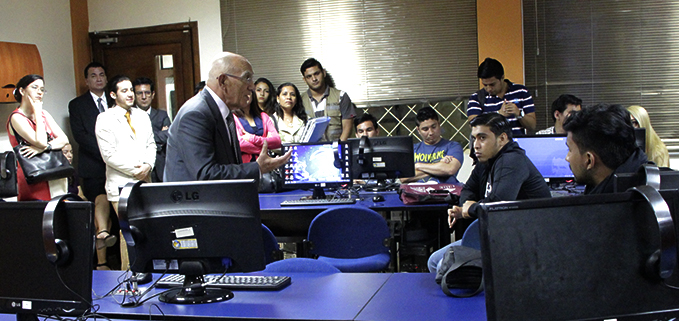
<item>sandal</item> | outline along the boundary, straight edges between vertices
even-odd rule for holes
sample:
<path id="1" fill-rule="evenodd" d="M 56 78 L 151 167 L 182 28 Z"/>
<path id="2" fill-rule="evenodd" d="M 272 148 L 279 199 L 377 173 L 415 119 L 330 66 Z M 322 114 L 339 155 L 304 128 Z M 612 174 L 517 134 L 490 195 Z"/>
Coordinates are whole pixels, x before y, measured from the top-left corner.
<path id="1" fill-rule="evenodd" d="M 107 262 L 103 263 L 98 263 L 95 268 L 97 270 L 111 270 L 111 269 L 107 264 Z M 101 269 L 100 268 L 100 267 L 105 267 Z"/>
<path id="2" fill-rule="evenodd" d="M 97 250 L 102 249 L 106 247 L 110 247 L 114 245 L 117 241 L 117 237 L 115 235 L 111 235 L 107 230 L 103 230 L 97 233 L 96 242 L 96 246 Z M 99 237 L 102 233 L 106 233 L 106 236 L 103 238 L 99 238 Z"/>

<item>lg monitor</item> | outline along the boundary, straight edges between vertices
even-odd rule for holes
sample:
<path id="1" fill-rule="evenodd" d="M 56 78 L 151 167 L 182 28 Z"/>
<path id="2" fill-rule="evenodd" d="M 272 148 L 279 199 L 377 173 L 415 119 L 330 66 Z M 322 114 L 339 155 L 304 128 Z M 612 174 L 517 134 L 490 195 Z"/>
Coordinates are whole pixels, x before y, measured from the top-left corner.
<path id="1" fill-rule="evenodd" d="M 324 188 L 338 188 L 351 183 L 349 172 L 350 162 L 346 143 L 328 142 L 322 142 L 320 143 L 306 143 L 283 145 L 283 151 L 293 150 L 291 156 L 288 162 L 284 165 L 283 172 L 284 179 L 283 187 L 289 189 L 314 189 L 312 198 L 325 198 Z"/>
<path id="2" fill-rule="evenodd" d="M 549 183 L 572 180 L 574 176 L 566 159 L 568 148 L 566 144 L 566 135 L 537 135 L 535 136 L 528 136 L 514 137 L 514 141 L 518 143 L 521 148 L 525 150 L 527 156 L 536 167 L 543 177 L 551 182 Z"/>
<path id="3" fill-rule="evenodd" d="M 202 303 L 228 300 L 234 296 L 231 292 L 223 289 L 205 288 L 202 281 L 204 274 L 215 273 L 259 271 L 265 268 L 259 201 L 256 180 L 243 180 L 198 181 L 163 183 L 130 183 L 123 188 L 119 204 L 120 223 L 128 248 L 131 271 L 146 273 L 161 273 L 170 272 L 184 275 L 184 287 L 166 292 L 160 297 L 160 301 L 174 303 Z"/>
<path id="4" fill-rule="evenodd" d="M 64 202 L 61 198 L 48 202 L 0 202 L 0 245 L 0 313 L 31 315 L 39 314 L 44 315 L 75 316 L 81 315 L 92 305 L 92 280 L 94 241 L 94 230 L 92 222 L 93 206 L 91 202 L 74 201 Z"/>
<path id="5" fill-rule="evenodd" d="M 348 140 L 351 156 L 351 178 L 365 180 L 373 179 L 380 180 L 391 179 L 415 176 L 414 153 L 414 146 L 411 136 L 383 137 L 375 137 L 369 138 L 365 136 L 361 138 Z"/>

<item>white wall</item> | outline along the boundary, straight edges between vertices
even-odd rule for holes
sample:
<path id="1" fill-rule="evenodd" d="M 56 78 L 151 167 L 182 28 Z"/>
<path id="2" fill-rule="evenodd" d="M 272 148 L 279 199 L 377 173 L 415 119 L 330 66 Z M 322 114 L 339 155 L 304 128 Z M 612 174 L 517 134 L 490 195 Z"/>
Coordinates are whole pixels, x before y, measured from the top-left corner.
<path id="1" fill-rule="evenodd" d="M 44 108 L 51 113 L 62 129 L 67 130 L 68 118 L 68 102 L 76 96 L 73 63 L 73 54 L 69 0 L 13 0 L 5 2 L 0 11 L 0 41 L 36 44 L 41 56 L 47 92 L 44 97 Z M 0 103 L 0 151 L 11 150 L 5 127 L 6 120 L 13 109 L 17 107 L 19 103 Z"/>
<path id="2" fill-rule="evenodd" d="M 201 70 L 201 79 L 206 80 L 212 59 L 222 51 L 221 23 L 220 12 L 220 0 L 117 0 L 113 2 L 109 0 L 88 0 L 90 32 L 117 29 L 124 29 L 194 21 L 198 22 L 200 60 Z"/>

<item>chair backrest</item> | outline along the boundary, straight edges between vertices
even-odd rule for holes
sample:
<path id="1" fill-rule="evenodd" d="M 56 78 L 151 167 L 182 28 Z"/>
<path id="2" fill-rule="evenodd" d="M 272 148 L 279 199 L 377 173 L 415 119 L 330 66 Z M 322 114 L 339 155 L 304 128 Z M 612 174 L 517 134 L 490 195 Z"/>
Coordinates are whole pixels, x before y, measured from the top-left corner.
<path id="1" fill-rule="evenodd" d="M 308 239 L 311 243 L 310 254 L 339 258 L 358 258 L 389 252 L 387 241 L 390 236 L 389 228 L 385 219 L 375 211 L 362 206 L 353 205 L 333 207 L 324 211 L 315 217 L 309 227 Z"/>
<path id="2" fill-rule="evenodd" d="M 469 247 L 476 249 L 481 250 L 480 239 L 479 223 L 478 219 L 470 224 L 465 231 L 461 240 L 461 245 Z"/>
<path id="3" fill-rule="evenodd" d="M 328 263 L 314 259 L 308 258 L 290 258 L 271 263 L 266 266 L 265 272 L 304 272 L 327 273 L 340 273 L 341 271 L 334 266 Z"/>
<path id="4" fill-rule="evenodd" d="M 274 253 L 280 250 L 278 243 L 275 237 L 271 231 L 262 223 L 262 233 L 263 241 L 265 256 L 265 263 L 268 264 L 274 262 L 275 258 Z"/>

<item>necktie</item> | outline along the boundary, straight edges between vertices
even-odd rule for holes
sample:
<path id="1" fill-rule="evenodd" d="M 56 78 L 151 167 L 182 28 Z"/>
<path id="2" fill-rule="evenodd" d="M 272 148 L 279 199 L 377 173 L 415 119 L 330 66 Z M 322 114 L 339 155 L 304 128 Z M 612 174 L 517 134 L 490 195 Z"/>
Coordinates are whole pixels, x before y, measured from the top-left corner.
<path id="1" fill-rule="evenodd" d="M 130 110 L 127 110 L 126 114 L 125 112 L 125 117 L 127 121 L 127 122 L 131 129 L 134 135 L 136 136 L 136 132 L 134 128 L 131 123 L 131 121 L 130 114 L 131 114 Z"/>
<path id="2" fill-rule="evenodd" d="M 238 164 L 242 163 L 240 152 L 239 143 L 237 138 L 237 134 L 233 115 L 230 112 L 226 119 L 227 126 L 227 130 L 229 137 L 230 142 L 235 154 L 237 161 Z"/>
<path id="3" fill-rule="evenodd" d="M 102 103 L 103 98 L 99 98 L 98 101 L 98 108 L 100 113 L 104 112 L 104 107 Z"/>

